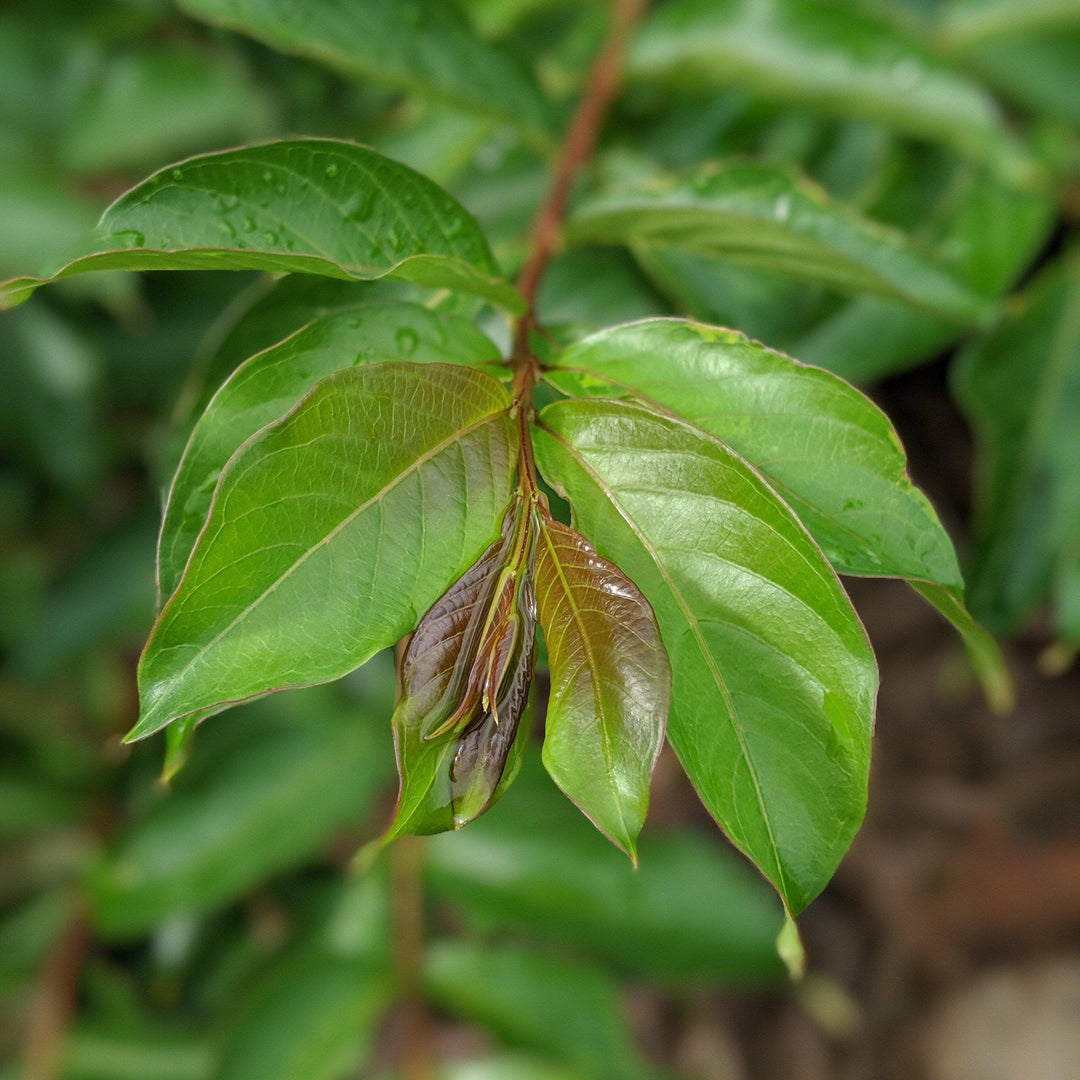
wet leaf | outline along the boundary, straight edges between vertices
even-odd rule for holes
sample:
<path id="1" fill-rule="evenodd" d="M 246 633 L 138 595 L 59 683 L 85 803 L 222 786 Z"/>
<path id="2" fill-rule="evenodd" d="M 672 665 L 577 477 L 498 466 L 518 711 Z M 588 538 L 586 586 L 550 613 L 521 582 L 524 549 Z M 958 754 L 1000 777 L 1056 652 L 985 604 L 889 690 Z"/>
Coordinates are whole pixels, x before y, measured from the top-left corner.
<path id="1" fill-rule="evenodd" d="M 636 861 L 636 840 L 646 816 L 652 772 L 663 743 L 671 686 L 670 668 L 652 609 L 638 589 L 617 566 L 599 556 L 588 541 L 569 527 L 544 515 L 541 520 L 536 569 L 538 609 L 548 649 L 551 685 L 545 725 L 544 763 L 551 776 L 599 829 Z"/>
<path id="2" fill-rule="evenodd" d="M 141 718 L 128 738 L 144 737 L 182 716 L 290 686 L 337 679 L 409 632 L 438 595 L 475 559 L 509 502 L 517 451 L 505 388 L 483 372 L 444 364 L 383 363 L 352 368 L 327 377 L 288 415 L 249 439 L 222 472 L 208 518 L 176 592 L 161 613 L 139 663 Z"/>
<path id="3" fill-rule="evenodd" d="M 763 270 L 778 271 L 853 293 L 870 293 L 892 298 L 959 324 L 981 322 L 991 312 L 988 302 L 950 270 L 900 232 L 868 220 L 829 198 L 820 188 L 786 171 L 765 164 L 704 165 L 691 175 L 640 181 L 604 192 L 585 202 L 573 216 L 569 228 L 570 240 L 624 244 L 646 251 L 675 249 L 723 259 Z"/>
<path id="4" fill-rule="evenodd" d="M 166 599 L 176 588 L 199 531 L 205 521 L 218 476 L 229 458 L 246 439 L 290 410 L 323 377 L 357 365 L 399 360 L 417 363 L 440 362 L 474 366 L 488 365 L 497 372 L 498 350 L 480 331 L 464 319 L 438 315 L 411 303 L 371 303 L 317 319 L 283 341 L 248 358 L 218 390 L 192 432 L 168 494 L 158 547 L 158 576 L 160 595 Z"/>
<path id="5" fill-rule="evenodd" d="M 667 734 L 704 803 L 736 845 L 756 862 L 796 914 L 822 889 L 846 849 L 864 813 L 877 672 L 866 635 L 831 567 L 789 508 L 739 456 L 696 427 L 635 403 L 595 399 L 558 402 L 543 409 L 536 437 L 537 460 L 546 479 L 572 502 L 576 527 L 633 579 L 653 606 L 672 666 L 672 701 Z"/>
<path id="6" fill-rule="evenodd" d="M 57 278 L 102 269 L 254 269 L 320 274 L 343 279 L 374 280 L 388 275 L 425 285 L 462 289 L 516 310 L 521 302 L 511 285 L 499 279 L 497 267 L 476 222 L 449 194 L 414 171 L 358 144 L 328 139 L 296 139 L 203 155 L 160 170 L 114 203 L 104 214 L 95 235 L 71 261 L 40 276 L 19 278 L 0 284 L 0 308 L 23 302 L 38 286 Z"/>
<path id="7" fill-rule="evenodd" d="M 1007 671 L 995 644 L 964 608 L 963 582 L 951 541 L 930 504 L 907 476 L 905 453 L 888 418 L 863 394 L 831 373 L 799 363 L 732 331 L 674 319 L 653 319 L 603 330 L 566 349 L 548 376 L 567 392 L 633 396 L 670 411 L 724 442 L 754 465 L 794 510 L 839 573 L 905 578 L 961 632 L 991 699 L 1003 706 L 1009 699 Z"/>

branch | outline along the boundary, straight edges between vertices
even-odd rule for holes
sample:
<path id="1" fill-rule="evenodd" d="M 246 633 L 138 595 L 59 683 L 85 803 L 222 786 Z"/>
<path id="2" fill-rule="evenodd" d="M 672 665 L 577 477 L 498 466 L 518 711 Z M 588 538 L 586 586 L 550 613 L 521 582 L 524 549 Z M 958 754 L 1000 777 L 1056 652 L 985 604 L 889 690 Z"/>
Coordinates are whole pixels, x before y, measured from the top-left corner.
<path id="1" fill-rule="evenodd" d="M 585 86 L 557 155 L 551 185 L 532 225 L 530 254 L 518 278 L 518 287 L 529 305 L 529 312 L 522 320 L 523 336 L 527 341 L 528 325 L 534 321 L 533 310 L 540 280 L 557 243 L 573 183 L 579 171 L 592 155 L 604 120 L 620 84 L 623 59 L 633 29 L 645 8 L 647 0 L 613 0 L 611 7 L 611 23 L 608 34 L 589 71 Z"/>

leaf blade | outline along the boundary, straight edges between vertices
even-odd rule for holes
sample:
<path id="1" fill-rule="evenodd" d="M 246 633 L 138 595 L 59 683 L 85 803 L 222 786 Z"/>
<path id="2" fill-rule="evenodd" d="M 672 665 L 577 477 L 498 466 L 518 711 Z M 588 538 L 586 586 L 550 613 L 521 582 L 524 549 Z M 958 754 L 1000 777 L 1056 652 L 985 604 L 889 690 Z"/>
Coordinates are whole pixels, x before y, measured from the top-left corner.
<path id="1" fill-rule="evenodd" d="M 989 301 L 901 233 L 860 216 L 828 197 L 821 189 L 785 170 L 762 164 L 740 163 L 707 166 L 688 176 L 641 180 L 623 189 L 613 189 L 587 200 L 573 215 L 569 228 L 570 240 L 628 244 L 645 250 L 673 248 L 824 283 L 846 292 L 875 294 L 898 300 L 960 324 L 984 322 L 991 310 Z"/>
<path id="2" fill-rule="evenodd" d="M 542 516 L 537 558 L 537 603 L 548 649 L 551 688 L 546 717 L 543 762 L 550 775 L 601 831 L 636 862 L 636 840 L 645 819 L 652 773 L 663 743 L 670 692 L 670 667 L 651 608 L 636 586 L 617 566 L 601 558 L 585 538 L 560 522 Z"/>
<path id="3" fill-rule="evenodd" d="M 320 274 L 343 279 L 372 280 L 390 275 L 433 287 L 461 288 L 516 310 L 521 304 L 514 288 L 498 277 L 498 270 L 477 223 L 454 199 L 418 173 L 358 144 L 335 139 L 291 139 L 197 156 L 157 172 L 116 201 L 103 216 L 89 249 L 45 276 L 16 278 L 0 285 L 0 307 L 15 306 L 48 281 L 97 269 L 254 269 Z"/>
<path id="4" fill-rule="evenodd" d="M 759 478 L 721 443 L 690 426 L 636 404 L 594 399 L 558 402 L 542 411 L 536 447 L 538 464 L 549 482 L 571 499 L 579 529 L 634 579 L 653 606 L 671 662 L 673 691 L 668 735 L 704 803 L 735 844 L 755 861 L 796 914 L 824 886 L 855 831 L 865 809 L 869 745 L 877 669 L 864 632 L 829 565 L 791 512 Z"/>
<path id="5" fill-rule="evenodd" d="M 309 57 L 349 76 L 374 79 L 399 89 L 418 93 L 540 133 L 547 128 L 547 108 L 536 85 L 500 50 L 477 39 L 452 7 L 436 0 L 414 0 L 409 4 L 387 4 L 371 0 L 325 0 L 317 5 L 297 6 L 278 0 L 182 0 L 181 7 L 194 17 L 247 34 L 283 52 Z"/>
<path id="6" fill-rule="evenodd" d="M 287 412 L 323 377 L 359 364 L 401 360 L 417 363 L 440 362 L 493 368 L 499 359 L 496 347 L 467 320 L 440 316 L 412 303 L 370 303 L 312 321 L 283 341 L 246 359 L 218 390 L 193 430 L 168 493 L 158 547 L 158 576 L 160 595 L 165 599 L 175 590 L 207 513 L 216 479 L 231 456 L 246 439 Z"/>
<path id="7" fill-rule="evenodd" d="M 178 590 L 161 613 L 140 662 L 141 719 L 127 738 L 144 737 L 180 716 L 281 688 L 337 678 L 401 637 L 488 540 L 510 498 L 516 447 L 505 388 L 480 371 L 448 365 L 388 363 L 352 368 L 324 379 L 289 415 L 250 438 L 223 471 L 209 515 Z"/>

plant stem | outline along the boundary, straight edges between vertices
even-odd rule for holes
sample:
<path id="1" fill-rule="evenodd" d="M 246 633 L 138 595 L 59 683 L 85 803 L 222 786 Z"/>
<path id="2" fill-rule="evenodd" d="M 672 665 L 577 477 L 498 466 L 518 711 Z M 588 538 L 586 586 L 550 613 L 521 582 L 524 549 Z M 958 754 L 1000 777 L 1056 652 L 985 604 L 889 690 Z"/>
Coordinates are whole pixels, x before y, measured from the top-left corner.
<path id="1" fill-rule="evenodd" d="M 539 490 L 529 427 L 533 417 L 532 390 L 539 376 L 539 368 L 530 343 L 530 332 L 537 325 L 535 306 L 538 288 L 558 241 L 574 181 L 593 154 L 606 115 L 619 87 L 623 59 L 633 29 L 646 7 L 648 0 L 612 0 L 608 33 L 589 69 L 584 88 L 556 156 L 550 185 L 533 221 L 530 233 L 530 251 L 516 283 L 528 306 L 516 329 L 513 359 L 515 375 L 512 391 L 513 401 L 518 411 L 521 452 L 519 476 L 524 489 L 532 496 Z"/>
<path id="2" fill-rule="evenodd" d="M 623 58 L 633 29 L 645 8 L 647 0 L 612 0 L 609 32 L 590 68 L 584 89 L 557 154 L 551 184 L 532 225 L 530 253 L 518 278 L 518 288 L 529 304 L 529 310 L 521 323 L 533 323 L 535 300 L 540 281 L 557 243 L 573 182 L 594 151 L 604 119 L 619 87 Z M 528 325 L 523 332 L 527 338 Z"/>
<path id="3" fill-rule="evenodd" d="M 534 502 L 539 494 L 530 430 L 533 415 L 532 392 L 539 375 L 539 366 L 530 346 L 530 331 L 536 327 L 535 303 L 538 286 L 557 244 L 573 183 L 593 153 L 605 117 L 618 88 L 623 57 L 633 28 L 648 0 L 612 0 L 609 31 L 589 70 L 584 89 L 558 151 L 549 188 L 532 224 L 530 251 L 518 280 L 518 287 L 527 302 L 527 311 L 517 325 L 512 362 L 515 375 L 511 391 L 520 431 L 519 483 Z M 405 835 L 393 843 L 393 932 L 396 968 L 403 1005 L 399 1064 L 403 1080 L 429 1080 L 433 1074 L 429 1025 L 424 1002 L 421 971 L 423 956 L 423 838 Z"/>

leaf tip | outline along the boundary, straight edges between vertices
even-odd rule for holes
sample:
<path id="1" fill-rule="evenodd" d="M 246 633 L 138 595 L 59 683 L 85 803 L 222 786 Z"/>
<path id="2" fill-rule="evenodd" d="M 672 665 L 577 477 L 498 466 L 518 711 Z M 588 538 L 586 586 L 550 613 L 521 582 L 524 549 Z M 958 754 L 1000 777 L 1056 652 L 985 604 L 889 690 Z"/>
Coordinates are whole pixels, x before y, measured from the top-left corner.
<path id="1" fill-rule="evenodd" d="M 785 920 L 776 940 L 777 952 L 787 969 L 790 978 L 794 981 L 800 981 L 805 974 L 806 962 L 805 950 L 795 920 L 785 905 Z"/>

